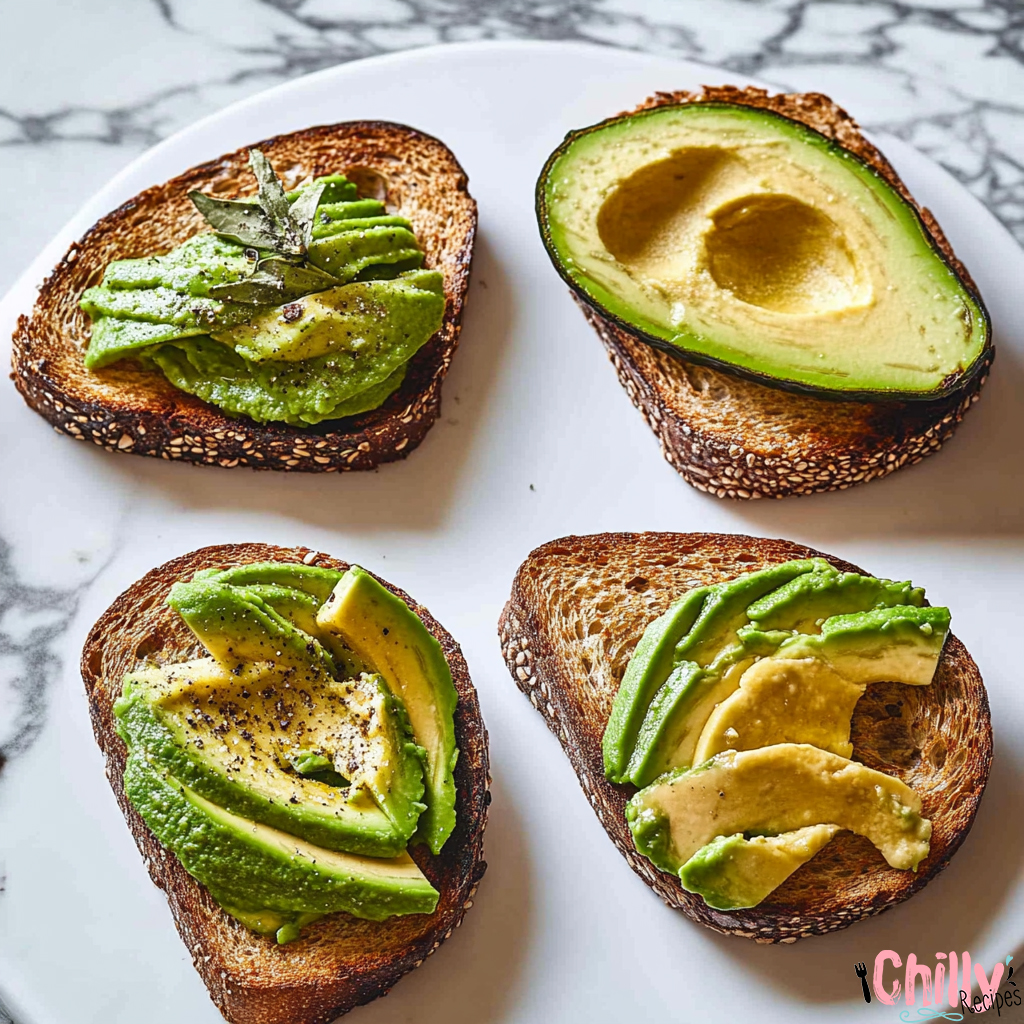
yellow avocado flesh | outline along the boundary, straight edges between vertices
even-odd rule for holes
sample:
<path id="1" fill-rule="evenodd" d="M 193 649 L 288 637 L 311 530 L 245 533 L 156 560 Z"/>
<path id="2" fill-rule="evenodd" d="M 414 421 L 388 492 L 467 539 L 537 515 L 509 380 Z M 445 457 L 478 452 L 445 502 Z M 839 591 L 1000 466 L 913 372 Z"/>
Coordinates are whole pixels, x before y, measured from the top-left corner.
<path id="1" fill-rule="evenodd" d="M 826 663 L 815 659 L 787 660 L 765 658 L 752 665 L 740 678 L 738 688 L 714 710 L 704 726 L 693 754 L 693 763 L 701 764 L 724 750 L 747 750 L 779 743 L 807 743 L 849 759 L 853 749 L 849 739 L 852 713 L 866 687 L 846 680 Z"/>
<path id="2" fill-rule="evenodd" d="M 820 824 L 775 836 L 757 836 L 747 839 L 741 833 L 716 839 L 696 853 L 680 870 L 679 876 L 684 888 L 702 895 L 708 905 L 716 909 L 728 910 L 755 907 L 830 841 L 839 828 L 829 824 Z"/>
<path id="3" fill-rule="evenodd" d="M 921 799 L 901 780 L 807 744 L 784 743 L 746 751 L 721 753 L 705 765 L 670 775 L 635 794 L 627 807 L 627 817 L 639 851 L 673 874 L 713 838 L 744 832 L 779 834 L 818 824 L 831 824 L 864 835 L 878 848 L 890 867 L 913 870 L 928 853 L 932 824 L 921 816 Z"/>
<path id="4" fill-rule="evenodd" d="M 355 565 L 344 575 L 318 613 L 317 624 L 322 631 L 338 636 L 358 657 L 378 671 L 393 692 L 402 697 L 416 743 L 426 751 L 426 809 L 421 816 L 417 835 L 428 843 L 433 853 L 438 853 L 455 825 L 455 788 L 453 771 L 457 755 L 453 718 L 457 697 L 445 655 L 436 639 L 404 601 L 389 592 L 369 574 Z"/>
<path id="5" fill-rule="evenodd" d="M 642 331 L 682 349 L 766 376 L 826 390 L 928 394 L 975 362 L 987 343 L 988 327 L 983 311 L 936 250 L 912 208 L 862 162 L 804 126 L 751 108 L 695 104 L 662 108 L 623 118 L 580 134 L 565 145 L 550 165 L 541 194 L 550 248 L 568 277 L 596 304 Z"/>
<path id="6" fill-rule="evenodd" d="M 318 808 L 330 815 L 377 817 L 379 803 L 385 806 L 396 765 L 385 721 L 385 697 L 371 675 L 341 682 L 317 673 L 301 679 L 271 663 L 243 663 L 238 673 L 226 670 L 211 657 L 132 674 L 129 679 L 148 688 L 165 724 L 183 747 L 192 749 L 196 758 L 221 765 L 231 780 L 285 805 Z M 296 759 L 307 751 L 324 755 L 351 784 L 344 789 L 305 777 L 291 769 Z"/>

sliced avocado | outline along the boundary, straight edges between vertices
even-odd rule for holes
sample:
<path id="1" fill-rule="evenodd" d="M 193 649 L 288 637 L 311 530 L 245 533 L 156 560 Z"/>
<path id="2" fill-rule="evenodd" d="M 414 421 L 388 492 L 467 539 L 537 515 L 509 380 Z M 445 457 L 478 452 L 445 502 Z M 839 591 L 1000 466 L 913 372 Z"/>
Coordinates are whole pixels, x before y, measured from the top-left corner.
<path id="1" fill-rule="evenodd" d="M 743 648 L 736 631 L 749 623 L 748 606 L 780 587 L 805 574 L 830 568 L 823 559 L 800 559 L 778 564 L 711 587 L 708 596 L 695 623 L 677 645 L 675 653 L 676 664 L 684 660 L 695 662 L 703 668 L 715 662 L 721 663 L 722 656 L 732 651 L 741 652 Z"/>
<path id="2" fill-rule="evenodd" d="M 328 234 L 324 237 L 315 237 L 308 247 L 308 257 L 311 264 L 344 282 L 352 281 L 371 267 L 397 263 L 411 263 L 415 266 L 422 265 L 423 255 L 415 236 L 407 226 L 382 226 L 365 229 L 350 229 Z"/>
<path id="3" fill-rule="evenodd" d="M 628 767 L 627 777 L 635 786 L 646 786 L 671 769 L 696 763 L 694 752 L 706 720 L 715 706 L 726 699 L 736 688 L 744 673 L 753 662 L 750 657 L 739 661 L 732 660 L 720 671 L 714 666 L 705 670 L 694 662 L 681 662 L 655 697 L 642 724 Z"/>
<path id="4" fill-rule="evenodd" d="M 118 730 L 131 749 L 145 749 L 152 761 L 203 796 L 244 817 L 272 826 L 327 848 L 374 856 L 393 857 L 405 849 L 423 809 L 423 751 L 413 742 L 401 703 L 378 677 L 365 675 L 342 682 L 320 675 L 302 680 L 250 662 L 234 673 L 208 658 L 130 674 L 114 710 Z"/>
<path id="5" fill-rule="evenodd" d="M 580 299 L 642 340 L 691 361 L 719 367 L 771 386 L 865 399 L 929 400 L 963 389 L 987 365 L 991 332 L 987 312 L 973 285 L 938 247 L 914 206 L 879 172 L 841 145 L 801 123 L 764 109 L 721 101 L 662 106 L 616 117 L 568 136 L 547 161 L 537 185 L 537 213 L 544 243 L 555 267 Z"/>
<path id="6" fill-rule="evenodd" d="M 317 637 L 316 614 L 342 575 L 341 571 L 296 563 L 270 561 L 237 566 L 224 570 L 212 569 L 199 572 L 193 578 L 242 588 L 247 595 L 255 596 L 298 628 L 322 641 L 323 637 Z M 338 663 L 339 676 L 359 674 L 361 667 L 351 671 L 342 671 L 348 666 Z M 337 661 L 342 650 L 327 643 L 328 648 Z"/>
<path id="7" fill-rule="evenodd" d="M 847 680 L 864 685 L 875 682 L 896 681 L 914 685 L 928 685 L 932 680 L 949 630 L 950 616 L 948 609 L 941 607 L 898 606 L 893 608 L 880 608 L 858 614 L 838 615 L 825 621 L 819 635 L 796 635 L 779 646 L 776 658 L 823 658 Z"/>
<path id="8" fill-rule="evenodd" d="M 612 711 L 603 735 L 602 744 L 606 777 L 615 782 L 628 782 L 627 767 L 640 727 L 651 701 L 673 671 L 673 658 L 676 644 L 689 631 L 700 612 L 710 588 L 701 587 L 690 591 L 663 614 L 647 626 L 631 657 L 613 703 Z"/>
<path id="9" fill-rule="evenodd" d="M 903 781 L 810 745 L 784 743 L 752 750 L 723 752 L 697 768 L 677 770 L 634 795 L 625 808 L 636 849 L 659 868 L 675 875 L 692 856 L 718 836 L 747 832 L 772 835 L 826 822 L 868 837 L 892 867 L 913 870 L 928 855 L 931 823 L 921 816 L 921 800 Z"/>
<path id="10" fill-rule="evenodd" d="M 125 793 L 159 841 L 173 851 L 187 871 L 207 887 L 215 900 L 230 912 L 239 911 L 244 923 L 262 918 L 267 929 L 274 923 L 269 914 L 278 914 L 287 921 L 278 932 L 280 942 L 297 937 L 297 927 L 312 916 L 340 911 L 377 922 L 399 914 L 433 913 L 440 896 L 407 853 L 391 859 L 357 856 L 317 847 L 297 837 L 238 816 L 209 801 L 162 770 L 140 749 L 130 751 L 124 774 Z"/>
<path id="11" fill-rule="evenodd" d="M 207 578 L 177 583 L 171 589 L 167 602 L 184 620 L 214 658 L 230 672 L 247 661 L 276 666 L 279 671 L 295 674 L 299 680 L 314 681 L 323 676 L 330 677 L 335 673 L 334 660 L 318 640 L 299 629 L 253 592 L 247 593 L 242 589 Z"/>
<path id="12" fill-rule="evenodd" d="M 754 602 L 747 609 L 747 616 L 755 627 L 762 630 L 789 629 L 804 633 L 817 633 L 823 620 L 837 615 L 866 611 L 879 607 L 906 605 L 921 606 L 924 600 L 924 589 L 914 587 L 908 582 L 895 582 L 849 572 L 840 572 L 830 566 L 824 569 L 801 575 Z"/>
<path id="13" fill-rule="evenodd" d="M 768 657 L 756 662 L 744 671 L 735 690 L 715 708 L 703 726 L 693 754 L 693 762 L 699 765 L 724 750 L 747 750 L 779 743 L 807 743 L 849 759 L 853 750 L 850 738 L 851 719 L 857 702 L 864 693 L 864 685 L 850 682 L 838 674 L 827 662 L 813 658 L 793 660 Z"/>
<path id="14" fill-rule="evenodd" d="M 392 692 L 402 698 L 415 740 L 426 752 L 426 809 L 420 817 L 416 838 L 428 844 L 432 852 L 438 853 L 455 825 L 455 787 L 453 773 L 458 753 L 455 743 L 453 713 L 458 699 L 442 647 L 409 607 L 358 566 L 353 566 L 343 577 L 317 615 L 320 630 L 336 634 L 359 657 L 381 674 Z"/>
<path id="15" fill-rule="evenodd" d="M 356 282 L 308 295 L 296 301 L 253 313 L 246 322 L 210 332 L 211 336 L 255 364 L 268 361 L 297 362 L 328 355 L 346 356 L 355 363 L 374 361 L 376 383 L 406 361 L 442 324 L 445 306 L 442 274 L 435 270 L 412 271 L 392 280 Z"/>
<path id="16" fill-rule="evenodd" d="M 837 825 L 819 824 L 774 836 L 755 836 L 748 839 L 742 833 L 718 837 L 695 853 L 678 871 L 684 889 L 701 895 L 710 907 L 722 910 L 742 909 L 757 906 L 798 868 L 811 859 L 839 830 Z"/>
<path id="17" fill-rule="evenodd" d="M 749 624 L 746 609 L 753 602 L 800 576 L 829 567 L 823 559 L 804 559 L 783 563 L 700 590 L 700 607 L 672 651 L 670 665 L 666 649 L 667 637 L 658 645 L 638 646 L 623 678 L 641 679 L 649 704 L 641 710 L 640 687 L 629 697 L 631 721 L 641 721 L 625 772 L 619 774 L 618 781 L 630 781 L 639 786 L 647 785 L 668 768 L 689 764 L 703 723 L 713 708 L 733 690 L 753 654 L 738 632 Z M 677 627 L 688 621 L 682 612 L 690 610 L 681 602 L 678 621 L 672 624 Z M 617 745 L 625 750 L 624 736 Z M 633 660 L 640 662 L 634 671 Z"/>

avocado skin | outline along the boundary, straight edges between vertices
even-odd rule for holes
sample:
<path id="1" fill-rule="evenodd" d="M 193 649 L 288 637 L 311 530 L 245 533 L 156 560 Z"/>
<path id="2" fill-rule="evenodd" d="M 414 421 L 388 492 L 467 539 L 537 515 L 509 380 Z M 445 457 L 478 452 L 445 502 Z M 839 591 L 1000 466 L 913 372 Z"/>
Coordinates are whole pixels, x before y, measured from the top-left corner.
<path id="1" fill-rule="evenodd" d="M 563 141 L 549 156 L 538 177 L 535 188 L 535 212 L 542 240 L 552 265 L 585 311 L 634 338 L 682 361 L 701 365 L 769 387 L 817 398 L 876 403 L 913 402 L 935 402 L 965 393 L 988 373 L 994 356 L 991 317 L 977 288 L 958 262 L 946 252 L 904 188 L 897 188 L 870 162 L 804 122 L 757 104 L 719 100 L 678 103 L 648 103 L 633 111 L 609 118 L 589 127 L 567 133 Z M 782 122 L 800 132 L 838 159 L 858 164 L 877 182 L 880 189 L 893 193 L 915 220 L 927 245 L 939 260 L 949 268 L 963 291 L 971 300 L 985 335 L 984 347 L 971 364 L 960 372 L 947 376 L 940 386 L 929 391 L 898 391 L 867 386 L 841 389 L 814 386 L 804 382 L 766 373 L 689 348 L 684 348 L 647 330 L 593 298 L 573 275 L 554 243 L 548 210 L 546 188 L 554 166 L 567 150 L 583 136 L 604 130 L 619 123 L 675 107 L 748 108 L 754 116 Z"/>
<path id="2" fill-rule="evenodd" d="M 270 851 L 253 841 L 245 830 L 234 828 L 227 819 L 218 820 L 190 799 L 181 783 L 160 771 L 141 752 L 131 751 L 123 773 L 126 795 L 158 840 L 173 851 L 187 871 L 205 885 L 219 904 L 254 910 L 265 909 L 293 913 L 327 913 L 342 911 L 367 920 L 381 921 L 397 914 L 433 913 L 439 894 L 425 879 L 414 887 L 407 878 L 390 885 L 354 871 L 346 875 L 319 870 L 304 859 Z"/>
<path id="3" fill-rule="evenodd" d="M 157 711 L 146 701 L 144 689 L 129 686 L 114 705 L 115 729 L 130 749 L 144 750 L 148 761 L 207 799 L 244 818 L 263 823 L 328 849 L 375 857 L 393 857 L 403 853 L 415 826 L 415 820 L 400 830 L 381 809 L 367 810 L 358 815 L 330 817 L 310 812 L 303 804 L 278 803 L 191 756 L 188 750 L 179 745 Z"/>
<path id="4" fill-rule="evenodd" d="M 437 855 L 455 827 L 456 792 L 453 773 L 459 752 L 455 742 L 453 719 L 457 697 L 448 663 L 440 644 L 406 603 L 383 587 L 371 574 L 353 565 L 318 614 L 318 624 L 322 632 L 334 634 L 384 677 L 390 689 L 403 700 L 416 742 L 426 750 L 426 809 L 421 815 L 413 842 L 424 842 Z M 435 743 L 424 732 L 424 726 L 436 732 Z"/>

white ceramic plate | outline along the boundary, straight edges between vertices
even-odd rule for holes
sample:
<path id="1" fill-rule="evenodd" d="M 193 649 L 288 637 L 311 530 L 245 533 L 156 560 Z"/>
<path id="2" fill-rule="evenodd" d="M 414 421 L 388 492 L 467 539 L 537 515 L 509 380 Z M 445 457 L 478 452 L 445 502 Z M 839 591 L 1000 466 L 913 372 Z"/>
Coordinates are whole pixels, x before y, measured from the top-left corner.
<path id="1" fill-rule="evenodd" d="M 87 628 L 116 595 L 155 564 L 204 544 L 252 539 L 317 547 L 378 571 L 426 603 L 464 646 L 491 735 L 495 795 L 486 849 L 490 867 L 464 928 L 388 998 L 354 1012 L 353 1022 L 515 1022 L 865 1020 L 854 964 L 887 948 L 931 962 L 935 950 L 968 950 L 988 968 L 1024 942 L 1020 790 L 1024 720 L 1018 671 L 1024 554 L 1021 252 L 995 220 L 942 170 L 896 140 L 880 140 L 912 190 L 934 211 L 983 290 L 998 330 L 999 359 L 981 401 L 950 445 L 924 464 L 854 491 L 780 502 L 725 503 L 690 490 L 661 458 L 656 441 L 619 386 L 603 351 L 548 262 L 535 228 L 532 187 L 544 159 L 567 131 L 628 107 L 653 91 L 727 81 L 723 71 L 616 50 L 575 45 L 502 43 L 433 48 L 344 65 L 268 91 L 201 122 L 145 154 L 95 197 L 42 254 L 0 306 L 0 336 L 31 306 L 35 287 L 73 239 L 122 200 L 201 161 L 267 136 L 325 122 L 376 117 L 408 123 L 444 139 L 465 166 L 480 209 L 480 233 L 462 344 L 445 389 L 443 417 L 409 460 L 369 474 L 318 477 L 199 468 L 111 454 L 54 434 L 6 384 L 0 391 L 0 534 L 9 544 L 3 627 L 14 639 L 0 661 L 16 685 L 0 714 L 5 736 L 26 724 L 41 731 L 0 774 L 0 995 L 19 1024 L 214 1024 L 220 1019 L 177 936 L 162 894 L 151 885 L 106 782 L 75 663 Z M 954 626 L 981 666 L 992 702 L 998 757 L 973 833 L 947 871 L 908 904 L 846 931 L 786 947 L 763 947 L 708 932 L 662 905 L 607 841 L 554 737 L 511 682 L 500 658 L 495 626 L 515 568 L 533 546 L 562 534 L 623 529 L 721 530 L 787 537 L 821 547 L 892 578 L 911 578 L 953 611 Z"/>

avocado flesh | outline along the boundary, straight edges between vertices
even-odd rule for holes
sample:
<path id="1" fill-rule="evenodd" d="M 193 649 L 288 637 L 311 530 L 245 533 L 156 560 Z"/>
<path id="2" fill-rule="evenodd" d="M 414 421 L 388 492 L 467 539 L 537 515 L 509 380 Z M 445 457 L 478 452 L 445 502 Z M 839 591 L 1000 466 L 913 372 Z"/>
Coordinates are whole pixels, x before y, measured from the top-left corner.
<path id="1" fill-rule="evenodd" d="M 884 179 L 856 156 L 804 125 L 768 111 L 720 102 L 660 107 L 620 117 L 570 135 L 549 160 L 537 185 L 538 220 L 550 258 L 567 282 L 588 303 L 646 341 L 681 356 L 743 374 L 764 384 L 866 399 L 930 399 L 949 394 L 968 383 L 984 364 L 991 329 L 983 305 L 936 247 L 915 209 Z"/>
<path id="2" fill-rule="evenodd" d="M 774 835 L 826 822 L 868 837 L 892 868 L 915 870 L 928 853 L 932 824 L 921 816 L 921 799 L 899 779 L 809 745 L 784 743 L 752 750 L 724 752 L 697 768 L 679 769 L 633 796 L 625 810 L 637 850 L 660 869 L 676 874 L 700 849 L 719 836 L 747 832 Z"/>
<path id="3" fill-rule="evenodd" d="M 400 854 L 415 830 L 423 806 L 422 751 L 411 741 L 400 705 L 376 675 L 341 681 L 319 677 L 298 678 L 271 665 L 248 664 L 236 675 L 208 658 L 130 674 L 115 708 L 118 730 L 131 748 L 145 749 L 150 759 L 204 797 L 252 821 L 261 822 L 327 848 L 371 856 L 390 857 Z M 320 772 L 302 769 L 315 759 Z"/>
<path id="4" fill-rule="evenodd" d="M 353 566 L 343 577 L 318 614 L 317 624 L 324 633 L 337 635 L 359 657 L 382 676 L 391 690 L 403 700 L 415 741 L 425 750 L 426 809 L 421 815 L 415 839 L 426 843 L 434 854 L 439 853 L 455 824 L 455 788 L 453 772 L 458 753 L 455 743 L 453 716 L 457 697 L 448 664 L 439 643 L 409 607 L 358 566 Z"/>
<path id="5" fill-rule="evenodd" d="M 864 691 L 864 686 L 849 682 L 837 673 L 825 662 L 813 658 L 785 660 L 766 658 L 751 665 L 742 675 L 737 689 L 716 707 L 704 724 L 693 754 L 693 763 L 700 764 L 724 750 L 747 750 L 779 743 L 807 743 L 849 759 L 853 750 L 849 737 L 854 708 Z"/>
<path id="6" fill-rule="evenodd" d="M 692 760 L 696 765 L 727 749 L 744 750 L 783 742 L 808 743 L 844 757 L 851 757 L 850 728 L 855 706 L 870 682 L 894 681 L 910 685 L 928 685 L 932 681 L 949 627 L 948 609 L 898 605 L 828 618 L 819 634 L 793 636 L 781 644 L 775 653 L 753 663 L 739 678 L 737 689 L 715 707 L 703 726 Z"/>
<path id="7" fill-rule="evenodd" d="M 713 713 L 737 691 L 746 672 L 764 657 L 823 659 L 850 684 L 889 680 L 923 684 L 931 681 L 949 622 L 948 610 L 919 607 L 924 593 L 908 584 L 840 572 L 820 558 L 788 562 L 713 588 L 692 628 L 675 647 L 675 666 L 645 711 L 623 780 L 646 786 L 666 770 L 701 763 L 698 747 L 707 755 L 734 745 L 701 748 L 701 735 Z M 813 716 L 814 692 L 808 692 L 795 702 L 793 719 L 783 727 L 781 711 L 761 730 L 791 728 L 795 731 L 778 739 L 813 742 L 820 738 L 841 753 L 848 738 L 849 716 L 816 726 L 796 706 L 806 704 L 806 714 Z M 849 706 L 853 691 L 837 683 L 833 693 L 845 695 L 842 707 Z M 758 732 L 752 725 L 753 714 L 742 720 L 747 731 Z M 739 727 L 739 723 L 725 723 L 720 732 Z M 633 658 L 645 655 L 639 644 Z M 796 633 L 797 628 L 811 630 L 813 634 Z M 777 695 L 785 701 L 785 688 Z"/>
<path id="8" fill-rule="evenodd" d="M 898 606 L 891 608 L 881 608 L 857 614 L 835 616 L 825 621 L 819 634 L 798 634 L 782 642 L 775 656 L 779 658 L 823 658 L 847 680 L 863 685 L 877 682 L 896 681 L 912 685 L 927 685 L 932 682 L 950 625 L 949 609 L 941 607 Z"/>
<path id="9" fill-rule="evenodd" d="M 748 622 L 744 611 L 748 603 L 819 565 L 828 565 L 822 560 L 797 560 L 746 575 L 729 582 L 694 589 L 647 627 L 631 658 L 616 696 L 602 742 L 606 777 L 615 782 L 635 781 L 645 771 L 630 763 L 641 742 L 638 738 L 656 695 L 662 696 L 653 714 L 663 719 L 672 703 L 670 696 L 684 683 L 695 687 L 705 678 L 704 673 L 695 673 L 685 666 L 692 663 L 702 669 L 718 659 L 717 676 L 726 671 L 738 649 L 736 630 Z M 650 743 L 651 728 L 648 724 L 646 745 Z M 659 694 L 668 685 L 668 692 Z"/>
<path id="10" fill-rule="evenodd" d="M 440 896 L 407 853 L 390 859 L 363 857 L 320 848 L 292 835 L 233 814 L 199 795 L 151 762 L 142 750 L 130 751 L 124 774 L 126 795 L 158 840 L 176 855 L 186 870 L 209 889 L 212 896 L 225 909 L 232 908 L 243 923 L 262 923 L 265 930 L 276 929 L 280 942 L 296 938 L 300 925 L 323 914 L 340 911 L 377 922 L 398 914 L 433 913 Z"/>
<path id="11" fill-rule="evenodd" d="M 748 839 L 741 833 L 716 838 L 693 855 L 679 870 L 679 876 L 685 890 L 701 895 L 709 907 L 721 910 L 743 909 L 756 906 L 831 840 L 839 829 L 836 825 L 820 824 L 773 836 L 755 836 Z"/>

